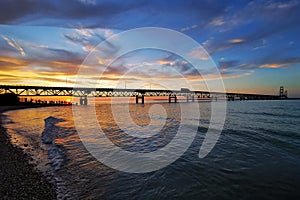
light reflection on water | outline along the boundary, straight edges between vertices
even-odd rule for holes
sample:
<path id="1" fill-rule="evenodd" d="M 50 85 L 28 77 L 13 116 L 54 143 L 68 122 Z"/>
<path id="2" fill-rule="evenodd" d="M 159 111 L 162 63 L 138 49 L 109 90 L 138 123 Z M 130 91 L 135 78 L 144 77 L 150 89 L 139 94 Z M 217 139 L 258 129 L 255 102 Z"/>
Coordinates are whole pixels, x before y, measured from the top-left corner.
<path id="1" fill-rule="evenodd" d="M 198 154 L 200 146 L 209 123 L 210 113 L 210 103 L 200 103 L 201 117 L 197 136 L 188 151 L 179 159 L 168 167 L 154 172 L 143 174 L 131 174 L 117 171 L 109 168 L 95 160 L 84 148 L 77 134 L 73 124 L 71 107 L 58 107 L 21 110 L 8 112 L 6 127 L 14 143 L 33 155 L 38 166 L 57 186 L 60 194 L 59 198 L 67 197 L 78 199 L 86 198 L 123 199 L 197 199 L 201 198 L 208 199 L 247 199 L 251 198 L 278 199 L 285 197 L 296 198 L 300 196 L 298 189 L 300 182 L 300 139 L 299 130 L 300 118 L 299 101 L 246 101 L 244 102 L 229 102 L 226 124 L 220 139 L 211 153 L 205 159 L 199 159 Z M 107 137 L 116 145 L 128 151 L 138 151 L 145 152 L 154 151 L 169 143 L 176 133 L 180 119 L 178 104 L 161 103 L 160 105 L 165 109 L 166 116 L 161 133 L 147 139 L 133 137 L 123 132 L 115 122 L 112 114 L 110 104 L 97 104 L 96 110 L 100 126 L 105 132 Z M 153 104 L 138 105 L 130 104 L 129 109 L 132 120 L 141 127 L 151 124 L 161 126 L 159 115 L 152 122 L 148 112 Z M 64 120 L 51 129 L 55 137 L 54 141 L 55 147 L 42 143 L 41 139 L 45 124 L 44 120 L 50 116 Z M 124 105 L 118 103 L 119 116 L 125 115 L 122 111 Z M 191 125 L 199 123 L 194 119 L 190 119 Z M 128 126 L 128 130 L 139 132 L 134 130 L 134 126 Z M 74 109 L 90 109 L 79 106 Z M 87 125 L 89 125 L 88 119 L 84 119 Z M 28 143 L 28 147 L 23 146 Z"/>

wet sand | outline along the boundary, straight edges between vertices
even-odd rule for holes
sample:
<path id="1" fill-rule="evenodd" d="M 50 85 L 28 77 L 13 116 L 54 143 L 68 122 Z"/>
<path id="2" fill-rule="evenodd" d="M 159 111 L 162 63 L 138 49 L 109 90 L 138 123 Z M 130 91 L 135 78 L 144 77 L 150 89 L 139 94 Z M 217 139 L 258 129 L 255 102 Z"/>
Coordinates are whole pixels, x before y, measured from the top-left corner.
<path id="1" fill-rule="evenodd" d="M 30 159 L 31 159 L 29 155 L 24 153 L 21 149 L 16 147 L 12 145 L 4 127 L 2 125 L 1 118 L 0 119 L 0 199 L 44 199 L 42 200 L 51 199 L 56 199 L 56 195 L 55 191 L 54 186 L 47 182 L 45 178 L 35 168 L 35 166 L 29 163 Z M 10 110 L 28 108 L 32 106 L 0 106 L 0 118 L 3 112 Z"/>

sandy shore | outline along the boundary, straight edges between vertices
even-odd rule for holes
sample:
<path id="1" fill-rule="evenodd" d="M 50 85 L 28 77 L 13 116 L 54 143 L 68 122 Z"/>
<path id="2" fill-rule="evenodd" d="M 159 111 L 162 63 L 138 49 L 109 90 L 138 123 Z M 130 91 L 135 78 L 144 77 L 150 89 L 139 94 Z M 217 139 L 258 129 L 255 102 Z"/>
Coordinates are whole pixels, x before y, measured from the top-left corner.
<path id="1" fill-rule="evenodd" d="M 2 125 L 1 118 L 0 119 L 0 178 L 1 182 L 0 189 L 0 199 L 44 199 L 42 200 L 51 199 L 56 199 L 56 194 L 53 186 L 46 181 L 45 177 L 42 176 L 42 174 L 35 170 L 34 165 L 29 164 L 30 156 L 26 154 L 19 148 L 15 147 L 11 144 L 8 136 L 5 129 Z M 33 106 L 0 106 L 0 117 L 2 117 L 2 113 L 9 110 L 29 108 Z"/>

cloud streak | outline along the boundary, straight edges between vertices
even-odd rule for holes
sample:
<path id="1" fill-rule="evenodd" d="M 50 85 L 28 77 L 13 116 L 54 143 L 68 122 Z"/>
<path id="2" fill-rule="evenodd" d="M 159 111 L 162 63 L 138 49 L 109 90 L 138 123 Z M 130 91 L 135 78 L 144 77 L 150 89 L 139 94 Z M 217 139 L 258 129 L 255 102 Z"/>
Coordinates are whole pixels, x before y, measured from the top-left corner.
<path id="1" fill-rule="evenodd" d="M 273 69 L 282 68 L 286 68 L 300 63 L 300 57 L 296 57 L 292 58 L 286 58 L 279 60 L 276 62 L 262 63 L 264 64 L 259 65 L 259 68 L 266 68 Z"/>
<path id="2" fill-rule="evenodd" d="M 2 38 L 6 41 L 8 45 L 15 49 L 23 56 L 24 56 L 26 55 L 24 49 L 13 39 L 14 38 L 10 39 L 2 35 Z"/>

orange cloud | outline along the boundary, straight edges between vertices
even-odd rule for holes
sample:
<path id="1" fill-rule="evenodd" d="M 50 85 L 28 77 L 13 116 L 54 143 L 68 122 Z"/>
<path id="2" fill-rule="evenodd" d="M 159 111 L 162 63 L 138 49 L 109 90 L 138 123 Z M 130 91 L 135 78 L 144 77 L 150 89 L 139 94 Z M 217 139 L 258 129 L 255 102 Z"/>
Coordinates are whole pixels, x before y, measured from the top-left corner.
<path id="1" fill-rule="evenodd" d="M 269 68 L 273 69 L 285 67 L 285 65 L 283 64 L 279 64 L 273 63 L 275 64 L 264 64 L 258 67 L 261 68 Z"/>
<path id="2" fill-rule="evenodd" d="M 160 59 L 162 60 L 157 60 L 157 63 L 162 65 L 169 64 L 171 62 L 168 60 Z"/>
<path id="3" fill-rule="evenodd" d="M 246 41 L 242 39 L 241 39 L 233 39 L 228 42 L 233 43 L 242 43 Z"/>
<path id="4" fill-rule="evenodd" d="M 4 57 L 0 57 L 0 62 L 13 64 L 14 65 L 19 65 L 17 66 L 22 65 L 26 65 L 29 63 L 25 60 L 16 58 Z"/>

